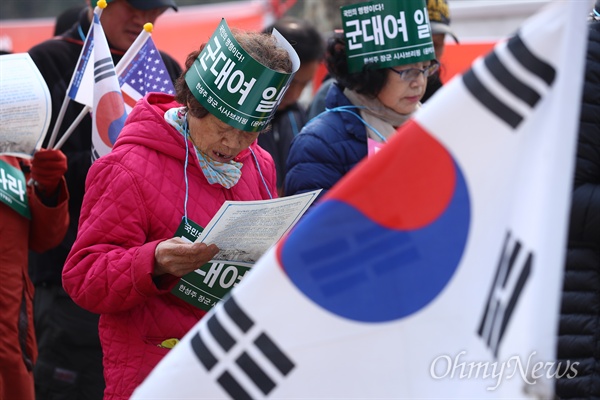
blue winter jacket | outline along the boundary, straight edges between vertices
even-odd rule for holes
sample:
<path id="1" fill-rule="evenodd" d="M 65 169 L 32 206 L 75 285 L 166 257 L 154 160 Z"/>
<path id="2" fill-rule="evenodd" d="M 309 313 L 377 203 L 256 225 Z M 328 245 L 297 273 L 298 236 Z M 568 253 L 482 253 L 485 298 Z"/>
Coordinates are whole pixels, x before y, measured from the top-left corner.
<path id="1" fill-rule="evenodd" d="M 347 112 L 330 111 L 322 113 L 308 122 L 292 142 L 287 161 L 287 171 L 285 181 L 285 195 L 294 195 L 322 188 L 321 197 L 351 169 L 368 154 L 367 135 L 363 122 L 356 116 Z M 340 106 L 353 106 L 338 84 L 333 84 L 329 90 L 326 99 L 326 107 L 330 110 Z M 359 109 L 354 107 L 349 110 L 359 115 Z"/>

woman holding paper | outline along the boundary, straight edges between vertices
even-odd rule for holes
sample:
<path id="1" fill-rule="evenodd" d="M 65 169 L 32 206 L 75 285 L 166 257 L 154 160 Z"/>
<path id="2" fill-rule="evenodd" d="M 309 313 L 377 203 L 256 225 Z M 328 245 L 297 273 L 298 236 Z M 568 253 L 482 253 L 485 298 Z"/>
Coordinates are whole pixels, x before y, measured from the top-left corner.
<path id="1" fill-rule="evenodd" d="M 336 31 L 328 41 L 325 61 L 329 72 L 337 81 L 328 91 L 326 101 L 327 110 L 309 122 L 293 140 L 286 164 L 285 195 L 292 195 L 322 188 L 321 197 L 364 157 L 375 153 L 420 106 L 427 84 L 427 78 L 436 72 L 439 64 L 436 60 L 430 29 L 427 23 L 425 1 L 389 1 L 377 11 L 371 3 L 361 3 L 342 7 L 343 31 Z M 395 21 L 398 15 L 402 15 L 405 23 L 401 25 L 387 24 L 374 41 L 374 21 Z M 373 11 L 369 14 L 362 14 L 368 4 Z"/>
<path id="2" fill-rule="evenodd" d="M 63 281 L 65 289 L 77 304 L 100 315 L 100 336 L 103 348 L 106 384 L 105 399 L 127 399 L 174 343 L 205 315 L 205 311 L 179 299 L 171 292 L 180 277 L 194 271 L 213 258 L 219 250 L 215 245 L 189 242 L 180 236 L 193 240 L 226 200 L 260 200 L 276 197 L 276 173 L 272 158 L 256 144 L 257 136 L 265 130 L 297 67 L 293 50 L 281 36 L 239 31 L 231 32 L 223 20 L 208 43 L 188 56 L 185 70 L 176 83 L 176 96 L 150 92 L 132 111 L 111 153 L 94 162 L 88 175 L 78 235 L 64 268 Z"/>

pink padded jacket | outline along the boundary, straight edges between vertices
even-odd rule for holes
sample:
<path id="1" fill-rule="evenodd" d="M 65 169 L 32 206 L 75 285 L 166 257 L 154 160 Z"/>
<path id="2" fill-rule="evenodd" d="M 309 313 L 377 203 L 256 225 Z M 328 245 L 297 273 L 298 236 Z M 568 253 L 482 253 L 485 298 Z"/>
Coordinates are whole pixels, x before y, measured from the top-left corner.
<path id="1" fill-rule="evenodd" d="M 101 314 L 99 327 L 104 356 L 104 371 L 106 382 L 105 399 L 127 399 L 168 350 L 156 346 L 166 339 L 182 337 L 206 313 L 169 294 L 177 279 L 172 276 L 163 276 L 161 280 L 152 279 L 155 249 L 158 243 L 173 237 L 183 218 L 185 197 L 184 164 L 186 148 L 183 136 L 166 123 L 163 116 L 168 109 L 181 106 L 170 95 L 150 93 L 136 105 L 130 114 L 111 153 L 95 161 L 88 173 L 77 238 L 66 261 L 63 272 L 63 287 L 76 303 L 89 311 Z M 188 168 L 189 193 L 187 206 L 188 218 L 205 227 L 225 200 L 260 200 L 276 196 L 276 172 L 271 156 L 254 142 L 251 146 L 255 156 L 248 150 L 241 152 L 235 160 L 243 163 L 241 180 L 232 188 L 226 189 L 217 184 L 209 184 L 201 171 L 192 145 L 189 141 Z"/>

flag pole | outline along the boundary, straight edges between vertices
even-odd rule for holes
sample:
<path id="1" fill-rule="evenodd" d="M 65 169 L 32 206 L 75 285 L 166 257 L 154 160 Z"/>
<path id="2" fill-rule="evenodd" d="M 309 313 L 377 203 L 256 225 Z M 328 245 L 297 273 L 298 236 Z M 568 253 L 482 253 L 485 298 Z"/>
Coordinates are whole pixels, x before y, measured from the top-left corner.
<path id="1" fill-rule="evenodd" d="M 153 24 L 149 22 L 143 25 L 143 29 L 115 67 L 115 71 L 118 77 L 143 46 L 145 42 L 148 38 L 153 30 Z"/>
<path id="2" fill-rule="evenodd" d="M 73 81 L 73 77 L 75 76 L 75 71 L 74 71 L 69 85 L 65 94 L 65 97 L 62 104 L 50 138 L 48 143 L 47 148 L 53 148 L 55 142 L 58 134 L 58 131 L 63 121 L 70 98 L 68 93 Z M 107 4 L 105 0 L 100 0 L 95 8 L 94 13 L 98 15 L 98 19 L 101 16 L 103 8 L 105 8 Z M 89 35 L 90 30 L 93 29 L 93 22 L 89 28 L 86 40 Z M 82 54 L 84 50 L 82 47 Z"/>
<path id="3" fill-rule="evenodd" d="M 75 129 L 83 119 L 87 115 L 92 108 L 86 105 L 77 117 L 72 123 L 55 146 L 52 149 L 56 150 L 60 149 L 68 139 Z"/>
<path id="4" fill-rule="evenodd" d="M 70 99 L 67 92 L 66 94 L 65 92 L 65 96 L 60 110 L 48 143 L 47 148 L 51 148 L 53 145 L 56 139 L 60 125 L 61 125 L 65 115 L 67 106 Z"/>
<path id="5" fill-rule="evenodd" d="M 153 23 L 146 23 L 143 28 L 142 32 L 141 32 L 115 67 L 115 71 L 118 77 L 141 48 L 153 30 Z M 92 108 L 86 105 L 82 110 L 78 116 L 72 123 L 61 138 L 59 142 L 53 147 L 56 150 L 60 149 L 68 139 L 75 129 L 91 109 Z M 68 96 L 64 99 L 67 100 Z"/>

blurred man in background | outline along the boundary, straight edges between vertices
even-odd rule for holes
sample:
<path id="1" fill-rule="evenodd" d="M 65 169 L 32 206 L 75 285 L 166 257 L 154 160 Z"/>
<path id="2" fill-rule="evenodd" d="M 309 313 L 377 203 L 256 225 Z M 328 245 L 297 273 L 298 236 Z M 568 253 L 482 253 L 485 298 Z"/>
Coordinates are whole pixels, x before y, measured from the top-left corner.
<path id="1" fill-rule="evenodd" d="M 283 195 L 283 186 L 285 178 L 287 156 L 292 139 L 298 134 L 307 121 L 307 113 L 305 108 L 298 102 L 303 91 L 312 80 L 324 56 L 325 45 L 322 37 L 315 27 L 306 20 L 293 17 L 283 17 L 264 31 L 270 33 L 275 28 L 291 44 L 297 53 L 300 61 L 300 66 L 282 100 L 271 123 L 271 130 L 260 135 L 258 139 L 259 145 L 271 154 L 275 163 L 277 174 L 277 184 L 279 195 Z"/>

